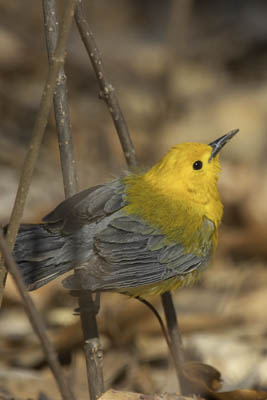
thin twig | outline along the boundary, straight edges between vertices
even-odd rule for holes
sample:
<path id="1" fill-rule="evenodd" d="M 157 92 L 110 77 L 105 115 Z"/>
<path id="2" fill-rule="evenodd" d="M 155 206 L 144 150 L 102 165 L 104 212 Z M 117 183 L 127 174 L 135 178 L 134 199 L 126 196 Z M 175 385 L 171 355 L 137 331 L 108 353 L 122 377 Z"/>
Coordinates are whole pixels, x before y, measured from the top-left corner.
<path id="1" fill-rule="evenodd" d="M 76 0 L 69 0 L 65 9 L 60 37 L 55 54 L 50 66 L 47 79 L 43 93 L 40 106 L 34 126 L 32 138 L 28 152 L 26 156 L 14 205 L 11 217 L 7 236 L 8 244 L 5 242 L 2 231 L 0 231 L 0 246 L 4 260 L 9 271 L 13 277 L 24 303 L 26 313 L 27 313 L 34 330 L 39 338 L 48 362 L 55 378 L 63 399 L 70 400 L 74 399 L 73 395 L 63 374 L 57 359 L 57 356 L 46 334 L 45 326 L 32 301 L 28 294 L 15 262 L 11 254 L 11 250 L 14 245 L 20 222 L 23 212 L 26 199 L 32 179 L 34 169 L 38 156 L 44 132 L 46 127 L 52 100 L 53 93 L 56 86 L 57 76 L 60 68 L 64 61 L 66 44 L 72 21 Z M 3 265 L 1 265 L 0 282 L 1 286 L 0 301 L 2 301 L 6 271 Z"/>
<path id="2" fill-rule="evenodd" d="M 35 332 L 39 339 L 48 363 L 54 376 L 63 399 L 68 400 L 75 400 L 67 381 L 62 371 L 57 358 L 57 355 L 47 335 L 45 325 L 29 294 L 28 293 L 16 263 L 12 255 L 8 244 L 4 237 L 2 229 L 0 227 L 0 249 L 8 271 L 12 276 L 23 301 L 26 313 Z"/>
<path id="3" fill-rule="evenodd" d="M 98 332 L 96 318 L 97 311 L 91 293 L 87 293 L 78 297 L 82 327 L 84 338 L 84 347 L 86 360 L 89 391 L 91 400 L 99 398 L 104 393 L 103 362 L 103 355 Z M 58 138 L 64 187 L 65 195 L 67 198 L 77 192 L 77 176 L 76 172 L 70 121 L 68 105 L 66 77 L 62 66 L 59 75 L 57 87 L 54 97 L 54 107 Z M 53 56 L 58 38 L 58 30 L 56 0 L 43 0 L 43 7 L 46 39 L 49 61 Z"/>
<path id="4" fill-rule="evenodd" d="M 180 388 L 180 393 L 183 394 L 183 383 L 182 366 L 184 362 L 184 352 L 183 348 L 181 335 L 176 313 L 175 308 L 173 302 L 171 293 L 169 291 L 164 293 L 161 297 L 163 307 L 164 311 L 170 340 L 171 352 L 173 359 L 175 367 L 176 373 Z"/>
<path id="5" fill-rule="evenodd" d="M 135 297 L 135 298 L 144 304 L 153 312 L 159 323 L 162 330 L 162 332 L 168 346 L 170 353 L 172 354 L 173 349 L 171 345 L 169 336 L 162 319 L 159 313 L 155 307 L 148 301 L 145 299 L 139 296 Z"/>
<path id="6" fill-rule="evenodd" d="M 129 167 L 138 166 L 134 149 L 126 123 L 113 88 L 108 81 L 103 66 L 103 62 L 98 48 L 92 32 L 86 19 L 83 7 L 83 0 L 79 0 L 75 12 L 75 20 L 86 49 L 90 58 L 101 90 L 101 94 L 104 99 L 105 100 L 114 122 L 122 147 L 127 163 Z M 172 353 L 173 358 L 179 385 L 181 389 L 180 378 L 179 380 L 180 369 L 177 357 L 175 354 L 180 354 L 181 349 L 175 337 L 180 337 L 180 332 L 178 332 L 178 325 L 175 326 L 169 316 L 175 314 L 174 306 L 172 300 L 171 294 L 168 291 L 167 296 L 171 301 L 168 302 L 169 310 L 165 309 L 163 297 L 162 296 L 162 301 L 168 327 L 170 334 Z M 177 328 L 176 336 L 174 332 Z M 164 336 L 166 331 L 163 331 Z"/>
<path id="7" fill-rule="evenodd" d="M 84 348 L 86 360 L 87 372 L 87 377 L 90 396 L 90 400 L 98 399 L 104 392 L 103 362 L 103 354 L 102 347 L 100 342 L 96 318 L 99 308 L 98 301 L 94 302 L 91 292 L 83 292 L 78 298 L 80 310 L 80 314 L 84 339 Z"/>
<path id="8" fill-rule="evenodd" d="M 173 344 L 174 344 L 175 348 L 179 350 L 178 353 L 176 350 L 175 352 L 178 363 L 181 364 L 184 362 L 184 353 L 183 349 L 182 340 L 179 327 L 174 305 L 173 303 L 172 296 L 170 296 L 170 292 L 165 292 L 162 296 L 162 302 L 168 324 L 168 329 L 169 335 Z"/>
<path id="9" fill-rule="evenodd" d="M 181 338 L 179 334 L 178 324 L 175 312 L 174 307 L 167 310 L 168 319 L 167 324 L 168 328 L 168 332 L 167 332 L 164 324 L 162 319 L 160 315 L 154 306 L 149 302 L 141 297 L 137 296 L 136 299 L 140 301 L 144 304 L 153 312 L 159 323 L 164 337 L 166 341 L 168 348 L 172 358 L 177 376 L 178 381 L 180 388 L 181 392 L 182 380 L 182 368 L 183 360 L 182 355 L 183 357 L 183 351 L 181 354 L 176 351 L 177 334 L 181 341 Z M 168 297 L 164 296 L 164 304 L 169 303 Z M 175 329 L 170 330 L 171 325 Z M 174 321 L 176 321 L 176 329 L 175 325 Z M 170 298 L 171 303 L 173 298 Z M 173 310 L 174 312 L 174 319 L 173 316 Z M 166 312 L 164 306 L 164 310 L 166 314 Z M 169 317 L 170 314 L 172 318 Z M 177 332 L 174 330 L 177 329 Z"/>
<path id="10" fill-rule="evenodd" d="M 12 248 L 14 244 L 19 225 L 23 212 L 25 202 L 28 192 L 33 174 L 34 169 L 39 152 L 44 132 L 47 124 L 49 113 L 51 108 L 53 95 L 55 90 L 59 71 L 64 63 L 66 44 L 71 26 L 75 7 L 77 0 L 68 0 L 65 10 L 56 50 L 54 55 L 51 60 L 50 66 L 40 105 L 33 130 L 32 140 L 24 162 L 22 174 L 20 179 L 19 186 L 13 210 L 12 209 L 11 220 L 8 229 L 8 242 Z"/>
<path id="11" fill-rule="evenodd" d="M 136 155 L 126 122 L 120 107 L 114 88 L 107 78 L 105 73 L 101 56 L 92 32 L 86 19 L 83 7 L 83 0 L 79 0 L 75 12 L 75 20 L 79 30 L 82 39 L 91 61 L 93 67 L 101 90 L 100 94 L 101 98 L 105 101 L 109 110 L 122 146 L 123 150 L 128 166 L 133 167 L 137 165 Z"/>
<path id="12" fill-rule="evenodd" d="M 10 222 L 8 228 L 7 239 L 11 250 L 13 249 L 23 212 L 26 199 L 31 182 L 35 166 L 39 153 L 40 148 L 47 122 L 52 102 L 53 93 L 54 93 L 56 85 L 58 73 L 61 67 L 64 63 L 66 43 L 67 41 L 71 26 L 75 7 L 77 0 L 68 0 L 66 5 L 62 22 L 62 27 L 60 31 L 58 44 L 54 55 L 51 62 L 47 78 L 43 92 L 33 131 L 32 137 L 28 152 L 25 159 L 16 196 L 15 203 L 12 212 Z M 4 266 L 0 264 L 0 304 L 1 306 L 6 275 L 6 271 Z"/>
<path id="13" fill-rule="evenodd" d="M 53 99 L 54 103 L 54 109 L 60 154 L 65 197 L 69 197 L 76 193 L 78 189 L 77 177 L 75 165 L 75 161 L 72 138 L 70 116 L 68 104 L 67 80 L 63 66 L 61 66 L 58 76 L 55 94 Z M 58 22 L 56 0 L 43 0 L 43 9 L 45 32 L 46 42 L 49 61 L 51 64 L 58 40 Z"/>

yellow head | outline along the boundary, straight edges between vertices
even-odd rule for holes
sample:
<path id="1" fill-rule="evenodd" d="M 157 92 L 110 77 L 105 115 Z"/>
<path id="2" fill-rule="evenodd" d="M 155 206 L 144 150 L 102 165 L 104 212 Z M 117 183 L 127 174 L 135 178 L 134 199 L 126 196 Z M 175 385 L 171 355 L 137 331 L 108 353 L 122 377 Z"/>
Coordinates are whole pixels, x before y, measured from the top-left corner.
<path id="1" fill-rule="evenodd" d="M 212 149 L 209 145 L 197 143 L 184 143 L 175 146 L 153 167 L 145 174 L 145 180 L 155 187 L 160 191 L 164 191 L 165 195 L 171 194 L 172 196 L 175 193 L 180 196 L 186 195 L 192 197 L 192 200 L 201 203 L 205 203 L 208 193 L 216 188 L 219 173 L 221 168 L 218 156 L 216 156 L 209 162 Z"/>
<path id="2" fill-rule="evenodd" d="M 167 194 L 173 195 L 175 193 L 181 197 L 186 196 L 187 199 L 199 204 L 205 204 L 213 198 L 218 199 L 218 194 L 217 185 L 218 175 L 221 169 L 218 153 L 221 149 L 239 130 L 234 130 L 209 144 L 191 143 L 185 143 L 174 146 L 160 161 L 145 174 L 145 180 Z"/>
<path id="3" fill-rule="evenodd" d="M 143 175 L 126 177 L 125 181 L 127 188 L 128 201 L 127 212 L 135 213 L 143 217 L 153 225 L 159 227 L 170 237 L 174 237 L 179 230 L 178 227 L 182 227 L 184 233 L 188 230 L 195 231 L 202 225 L 204 216 L 209 219 L 214 223 L 216 228 L 221 220 L 223 208 L 217 186 L 218 176 L 220 169 L 220 165 L 218 154 L 219 150 L 239 131 L 237 130 L 229 133 L 209 144 L 191 143 L 185 143 L 177 145 L 170 150 L 161 160 Z"/>

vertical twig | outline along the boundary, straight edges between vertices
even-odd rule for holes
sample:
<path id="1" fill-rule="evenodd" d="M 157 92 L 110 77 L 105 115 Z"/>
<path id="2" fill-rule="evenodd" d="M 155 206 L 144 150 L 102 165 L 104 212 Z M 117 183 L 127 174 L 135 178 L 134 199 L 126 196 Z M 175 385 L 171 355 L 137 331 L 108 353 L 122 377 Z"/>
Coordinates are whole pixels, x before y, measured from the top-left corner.
<path id="1" fill-rule="evenodd" d="M 64 189 L 65 197 L 69 197 L 76 193 L 78 189 L 77 177 L 75 165 L 75 160 L 72 139 L 71 126 L 68 102 L 67 80 L 63 65 L 62 65 L 59 71 L 55 93 L 53 98 L 56 123 L 60 153 Z M 43 0 L 43 9 L 45 32 L 46 41 L 49 63 L 52 62 L 54 52 L 55 52 L 58 39 L 58 24 L 56 0 Z"/>
<path id="2" fill-rule="evenodd" d="M 20 222 L 23 212 L 26 199 L 28 193 L 39 152 L 42 140 L 46 126 L 51 106 L 53 93 L 55 89 L 58 72 L 61 66 L 64 62 L 66 44 L 72 21 L 76 0 L 69 0 L 65 8 L 59 42 L 53 59 L 50 66 L 39 109 L 36 119 L 29 149 L 25 159 L 14 205 L 7 234 L 8 245 L 4 240 L 2 230 L 0 233 L 0 246 L 4 260 L 10 272 L 13 277 L 23 300 L 26 312 L 34 329 L 40 340 L 48 362 L 53 373 L 63 398 L 67 400 L 73 400 L 74 398 L 63 375 L 58 362 L 56 354 L 46 334 L 45 326 L 32 301 L 25 287 L 12 256 L 11 251 L 14 245 Z M 0 304 L 2 301 L 3 293 L 6 274 L 6 270 L 1 259 L 0 284 Z"/>
<path id="3" fill-rule="evenodd" d="M 2 229 L 0 227 L 0 249 L 8 271 L 12 276 L 23 301 L 25 311 L 35 332 L 39 339 L 46 358 L 58 386 L 63 399 L 68 400 L 75 400 L 67 381 L 63 374 L 57 358 L 57 355 L 47 335 L 45 325 L 30 296 L 28 293 L 15 261 L 12 255 L 7 242 L 4 238 Z"/>
<path id="4" fill-rule="evenodd" d="M 62 25 L 56 50 L 54 55 L 52 58 L 47 79 L 43 93 L 39 110 L 36 119 L 34 127 L 32 140 L 25 160 L 14 207 L 12 211 L 11 220 L 8 229 L 8 241 L 11 247 L 13 247 L 18 229 L 19 223 L 22 215 L 25 202 L 31 181 L 35 165 L 39 152 L 44 132 L 46 127 L 49 114 L 51 107 L 53 95 L 56 87 L 57 79 L 60 68 L 64 64 L 66 44 L 69 33 L 71 27 L 74 10 L 77 0 L 69 0 L 65 8 Z"/>
<path id="5" fill-rule="evenodd" d="M 86 293 L 78 297 L 82 327 L 84 338 L 84 347 L 86 360 L 89 391 L 91 400 L 95 400 L 103 394 L 104 390 L 103 367 L 102 369 L 103 359 L 103 355 L 98 332 L 96 318 L 97 311 L 91 293 Z M 58 138 L 64 187 L 66 197 L 73 195 L 77 190 L 77 178 L 73 148 L 72 137 L 67 96 L 67 89 L 65 73 L 63 67 L 60 70 L 56 91 L 54 97 L 54 107 Z M 58 27 L 57 17 L 56 0 L 43 0 L 43 6 L 46 40 L 49 60 L 51 62 L 58 38 Z"/>
<path id="6" fill-rule="evenodd" d="M 101 57 L 100 52 L 95 41 L 93 34 L 86 19 L 83 8 L 83 0 L 79 0 L 75 12 L 75 20 L 81 36 L 91 61 L 100 87 L 102 97 L 105 101 L 112 116 L 125 156 L 128 166 L 132 167 L 137 165 L 136 155 L 134 149 L 126 123 L 121 111 L 117 97 L 113 87 L 108 81 L 105 74 Z M 174 363 L 178 379 L 178 383 L 181 389 L 179 377 L 180 373 L 180 367 L 179 362 L 182 362 L 182 348 L 179 341 L 177 339 L 180 335 L 179 328 L 177 323 L 176 316 L 171 294 L 168 291 L 165 296 L 165 300 L 169 299 L 166 305 L 163 296 L 162 301 L 168 327 L 168 331 L 170 335 L 173 355 L 177 354 L 180 356 L 174 359 Z M 173 316 L 175 316 L 176 324 L 174 323 Z"/>
<path id="7" fill-rule="evenodd" d="M 162 295 L 162 302 L 167 324 L 168 330 L 167 332 L 162 319 L 160 315 L 153 305 L 145 299 L 139 297 L 139 296 L 135 298 L 140 301 L 144 304 L 153 312 L 159 323 L 173 361 L 176 373 L 180 391 L 182 391 L 183 385 L 183 371 L 182 367 L 184 360 L 184 354 L 182 344 L 182 340 L 175 311 L 170 292 L 166 292 L 166 293 Z"/>
<path id="8" fill-rule="evenodd" d="M 173 303 L 172 296 L 170 292 L 165 292 L 161 297 L 167 325 L 169 335 L 170 339 L 171 352 L 175 366 L 176 372 L 180 387 L 181 394 L 183 391 L 182 366 L 184 362 L 184 352 L 182 342 L 181 334 L 174 305 Z"/>
<path id="9" fill-rule="evenodd" d="M 84 338 L 84 348 L 86 360 L 87 372 L 87 376 L 90 396 L 90 400 L 98 399 L 104 392 L 103 363 L 103 353 L 99 337 L 96 317 L 99 307 L 97 299 L 94 301 L 91 293 L 85 293 L 79 294 L 79 302 L 81 319 Z"/>
<path id="10" fill-rule="evenodd" d="M 71 27 L 74 10 L 77 0 L 68 0 L 65 9 L 57 47 L 49 69 L 48 75 L 43 92 L 39 109 L 35 122 L 31 142 L 23 166 L 14 206 L 12 212 L 10 222 L 8 228 L 7 238 L 11 251 L 13 248 L 21 219 L 22 217 L 26 198 L 28 193 L 43 137 L 47 122 L 52 102 L 53 95 L 56 85 L 58 73 L 64 62 L 66 44 L 69 32 Z M 5 282 L 6 270 L 2 262 L 0 260 L 0 304 L 1 306 Z"/>

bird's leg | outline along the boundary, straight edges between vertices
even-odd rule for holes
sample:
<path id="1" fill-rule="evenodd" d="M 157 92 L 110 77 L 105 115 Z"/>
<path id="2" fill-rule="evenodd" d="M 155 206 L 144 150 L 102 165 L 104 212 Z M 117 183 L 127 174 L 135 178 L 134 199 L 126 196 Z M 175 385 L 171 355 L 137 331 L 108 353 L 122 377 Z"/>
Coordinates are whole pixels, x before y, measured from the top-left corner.
<path id="1" fill-rule="evenodd" d="M 100 309 L 100 297 L 101 293 L 100 292 L 96 292 L 95 294 L 94 301 L 94 306 L 95 314 L 99 314 L 98 313 Z"/>
<path id="2" fill-rule="evenodd" d="M 184 360 L 184 353 L 182 343 L 181 336 L 171 295 L 168 291 L 162 297 L 162 301 L 167 323 L 168 332 L 160 315 L 156 309 L 151 303 L 139 296 L 135 298 L 140 301 L 148 307 L 154 314 L 158 320 L 161 327 L 162 331 L 170 352 L 174 365 L 177 377 L 179 389 L 181 395 L 183 391 L 182 376 L 182 367 Z"/>

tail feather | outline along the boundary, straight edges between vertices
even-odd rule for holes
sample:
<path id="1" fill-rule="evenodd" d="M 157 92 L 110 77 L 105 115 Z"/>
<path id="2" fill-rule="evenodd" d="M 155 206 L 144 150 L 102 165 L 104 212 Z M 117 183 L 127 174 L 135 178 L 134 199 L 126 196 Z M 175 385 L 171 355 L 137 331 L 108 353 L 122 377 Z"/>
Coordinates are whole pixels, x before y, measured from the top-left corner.
<path id="1" fill-rule="evenodd" d="M 14 248 L 14 256 L 19 267 L 28 290 L 33 290 L 38 288 L 66 272 L 72 268 L 72 264 L 71 260 L 65 260 L 61 258 L 61 254 L 67 239 L 58 233 L 51 232 L 46 229 L 44 224 L 37 225 L 21 225 Z"/>

